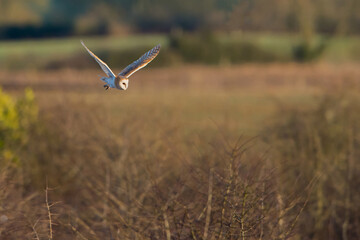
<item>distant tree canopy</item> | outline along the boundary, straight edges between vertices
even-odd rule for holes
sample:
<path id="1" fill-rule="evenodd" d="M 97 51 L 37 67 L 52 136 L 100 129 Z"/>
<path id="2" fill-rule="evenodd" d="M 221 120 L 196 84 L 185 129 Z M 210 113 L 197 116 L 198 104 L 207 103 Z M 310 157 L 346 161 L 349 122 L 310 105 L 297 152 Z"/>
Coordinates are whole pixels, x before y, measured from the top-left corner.
<path id="1" fill-rule="evenodd" d="M 78 35 L 100 35 L 131 31 L 146 32 L 168 32 L 174 29 L 181 29 L 186 31 L 207 30 L 235 30 L 258 31 L 317 31 L 332 34 L 348 34 L 360 33 L 360 5 L 359 0 L 227 0 L 117 0 L 65 0 L 0 0 L 0 39 L 12 38 L 61 36 Z"/>

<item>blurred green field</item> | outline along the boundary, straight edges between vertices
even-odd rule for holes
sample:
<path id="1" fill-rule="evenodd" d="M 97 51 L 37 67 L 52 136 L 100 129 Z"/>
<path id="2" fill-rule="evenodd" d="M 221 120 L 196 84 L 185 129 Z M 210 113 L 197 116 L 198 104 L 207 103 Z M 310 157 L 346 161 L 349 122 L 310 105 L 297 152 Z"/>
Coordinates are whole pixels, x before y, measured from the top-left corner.
<path id="1" fill-rule="evenodd" d="M 161 35 L 149 35 L 147 36 L 129 36 L 121 38 L 117 37 L 66 38 L 58 39 L 36 40 L 6 41 L 0 43 L 0 60 L 1 68 L 42 68 L 47 66 L 53 62 L 65 62 L 70 59 L 71 60 L 84 53 L 79 40 L 83 40 L 93 51 L 106 51 L 104 52 L 114 51 L 121 52 L 125 50 L 132 50 L 135 48 L 148 48 L 159 43 L 165 46 L 167 45 L 167 40 L 165 36 Z"/>
<path id="2" fill-rule="evenodd" d="M 3 59 L 16 55 L 28 55 L 26 54 L 42 57 L 47 57 L 60 56 L 60 57 L 72 55 L 83 50 L 79 44 L 81 39 L 95 50 L 100 50 L 104 49 L 109 50 L 122 50 L 142 46 L 147 46 L 159 43 L 165 45 L 167 43 L 165 35 L 144 35 L 138 36 L 134 36 L 117 37 L 113 36 L 100 37 L 68 38 L 51 39 L 41 40 L 29 40 L 7 41 L 2 41 L 0 44 L 0 58 Z"/>
<path id="3" fill-rule="evenodd" d="M 290 60 L 292 55 L 294 46 L 300 44 L 303 40 L 300 35 L 292 34 L 255 33 L 249 33 L 235 32 L 226 36 L 221 36 L 222 41 L 229 42 L 246 41 L 251 42 L 263 49 L 278 54 L 286 59 Z M 326 49 L 324 53 L 320 58 L 322 60 L 331 62 L 352 61 L 360 61 L 360 36 L 329 37 L 322 35 L 316 35 L 313 40 L 313 44 L 318 44 L 323 41 L 325 41 Z"/>
<path id="4" fill-rule="evenodd" d="M 64 38 L 62 39 L 7 41 L 0 42 L 0 65 L 2 69 L 11 68 L 57 68 L 65 65 L 65 64 L 85 67 L 94 67 L 94 65 L 89 63 L 79 42 L 81 38 Z M 302 43 L 302 39 L 297 35 L 286 34 L 252 33 L 233 32 L 228 34 L 222 33 L 215 34 L 211 37 L 217 40 L 221 46 L 232 52 L 236 51 L 236 55 L 241 57 L 240 62 L 268 61 L 282 62 L 295 61 L 294 56 L 294 49 Z M 161 58 L 157 64 L 159 66 L 177 65 L 188 61 L 192 61 L 191 56 L 186 59 L 186 53 L 183 53 L 184 49 L 178 46 L 172 46 L 172 35 L 154 34 L 156 35 L 131 35 L 122 37 L 120 36 L 83 38 L 88 47 L 105 59 L 110 64 L 122 64 L 126 63 L 117 57 L 122 55 L 130 59 L 135 58 L 143 51 L 159 43 L 163 45 L 163 50 Z M 360 57 L 360 38 L 355 36 L 327 38 L 323 36 L 318 36 L 314 38 L 312 45 L 324 44 L 325 48 L 324 52 L 320 54 L 319 60 L 329 62 L 344 62 L 359 61 Z M 201 34 L 194 37 L 200 39 L 196 40 L 210 51 L 214 51 L 217 46 L 212 43 L 207 43 L 208 37 L 202 38 Z M 206 54 L 202 58 L 195 60 L 199 63 L 207 63 L 209 58 L 214 56 Z M 214 59 L 215 62 L 222 61 L 221 59 L 225 57 L 225 63 L 230 63 L 238 61 L 230 58 L 226 60 L 227 56 L 219 56 L 220 60 Z M 186 35 L 180 38 L 180 41 L 186 40 L 190 37 Z M 250 47 L 254 52 L 245 52 Z M 188 44 L 194 44 L 192 39 Z M 194 48 L 196 50 L 200 48 L 195 45 Z M 238 44 L 243 47 L 239 49 Z M 185 54 L 185 58 L 180 57 Z"/>

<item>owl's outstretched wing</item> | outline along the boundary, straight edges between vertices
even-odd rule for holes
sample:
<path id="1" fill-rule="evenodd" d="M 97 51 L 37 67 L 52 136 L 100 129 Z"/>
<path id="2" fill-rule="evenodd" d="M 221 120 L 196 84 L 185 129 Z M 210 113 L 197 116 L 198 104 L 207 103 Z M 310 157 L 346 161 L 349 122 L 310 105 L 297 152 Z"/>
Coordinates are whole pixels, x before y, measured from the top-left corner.
<path id="1" fill-rule="evenodd" d="M 129 65 L 119 73 L 119 75 L 129 78 L 131 75 L 144 67 L 149 63 L 159 54 L 161 45 L 159 44 L 149 51 L 143 55 L 137 60 L 133 62 L 133 63 Z"/>
<path id="2" fill-rule="evenodd" d="M 81 43 L 88 52 L 96 61 L 100 66 L 104 72 L 105 72 L 108 77 L 115 77 L 114 73 L 111 70 L 106 63 L 105 63 L 99 58 L 91 51 L 87 48 L 83 42 L 82 40 Z"/>

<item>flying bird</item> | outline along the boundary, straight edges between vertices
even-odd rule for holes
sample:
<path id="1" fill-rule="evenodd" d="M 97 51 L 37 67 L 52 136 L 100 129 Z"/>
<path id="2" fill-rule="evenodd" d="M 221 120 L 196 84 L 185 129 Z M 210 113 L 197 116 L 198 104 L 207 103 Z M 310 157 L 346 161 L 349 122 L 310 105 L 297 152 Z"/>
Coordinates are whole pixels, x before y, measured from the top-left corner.
<path id="1" fill-rule="evenodd" d="M 160 44 L 156 46 L 147 52 L 138 59 L 129 65 L 125 68 L 116 76 L 115 75 L 105 62 L 104 62 L 85 46 L 82 40 L 81 43 L 92 57 L 93 57 L 100 66 L 107 76 L 108 77 L 101 77 L 101 80 L 105 82 L 104 88 L 107 90 L 110 88 L 115 88 L 121 90 L 127 90 L 129 83 L 129 77 L 133 74 L 139 70 L 143 68 L 155 58 L 159 54 L 160 50 Z"/>

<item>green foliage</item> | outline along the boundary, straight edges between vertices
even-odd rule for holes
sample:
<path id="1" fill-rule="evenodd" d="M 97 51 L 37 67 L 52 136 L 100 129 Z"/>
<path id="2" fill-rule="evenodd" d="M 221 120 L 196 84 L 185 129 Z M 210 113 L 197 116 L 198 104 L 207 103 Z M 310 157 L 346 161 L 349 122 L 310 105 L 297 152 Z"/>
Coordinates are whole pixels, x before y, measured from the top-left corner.
<path id="1" fill-rule="evenodd" d="M 311 61 L 317 59 L 323 54 L 326 49 L 326 42 L 327 41 L 323 40 L 316 44 L 312 44 L 306 41 L 304 41 L 297 45 L 293 48 L 293 54 L 294 60 L 302 62 Z"/>
<path id="2" fill-rule="evenodd" d="M 31 89 L 26 89 L 23 97 L 17 100 L 6 94 L 0 89 L 0 160 L 7 162 L 15 162 L 18 160 L 17 151 L 28 142 L 28 132 L 30 128 L 37 118 L 37 114 L 38 110 L 35 104 L 34 95 Z"/>
<path id="3" fill-rule="evenodd" d="M 172 34 L 170 37 L 170 45 L 182 58 L 186 62 L 195 62 L 211 64 L 218 64 L 222 62 L 236 63 L 249 62 L 265 62 L 281 60 L 279 55 L 274 52 L 266 51 L 268 50 L 262 48 L 258 45 L 246 40 L 232 41 L 222 42 L 219 37 L 207 32 L 200 34 Z"/>

